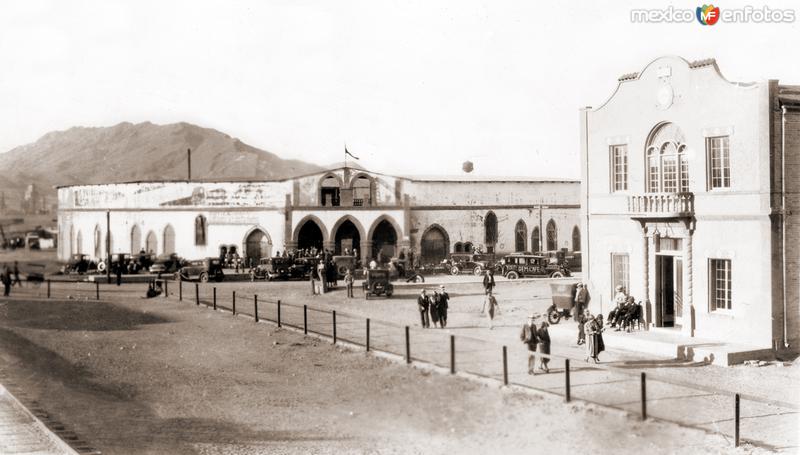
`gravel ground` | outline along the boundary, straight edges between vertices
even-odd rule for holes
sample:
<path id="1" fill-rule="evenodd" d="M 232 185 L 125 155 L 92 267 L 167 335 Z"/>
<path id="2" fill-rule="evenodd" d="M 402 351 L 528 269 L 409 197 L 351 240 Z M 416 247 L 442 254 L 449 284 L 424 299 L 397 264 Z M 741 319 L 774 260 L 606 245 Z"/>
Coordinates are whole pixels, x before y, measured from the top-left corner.
<path id="1" fill-rule="evenodd" d="M 114 304 L 85 301 L 48 302 L 0 301 L 0 365 L 3 374 L 91 444 L 110 454 L 392 453 L 527 453 L 542 451 L 567 452 L 666 453 L 761 453 L 761 449 L 745 446 L 734 452 L 724 437 L 663 422 L 642 422 L 616 411 L 580 403 L 564 404 L 560 398 L 531 394 L 437 374 L 355 352 L 298 334 L 188 305 L 120 296 Z"/>

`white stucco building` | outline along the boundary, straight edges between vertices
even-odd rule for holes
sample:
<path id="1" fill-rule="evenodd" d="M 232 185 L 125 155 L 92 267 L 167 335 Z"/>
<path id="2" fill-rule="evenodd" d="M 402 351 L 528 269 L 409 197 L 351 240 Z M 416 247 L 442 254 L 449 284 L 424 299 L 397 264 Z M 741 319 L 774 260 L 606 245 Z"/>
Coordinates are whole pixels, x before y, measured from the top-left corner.
<path id="1" fill-rule="evenodd" d="M 177 253 L 187 259 L 218 256 L 221 248 L 234 248 L 244 256 L 257 258 L 290 249 L 314 246 L 338 252 L 356 247 L 364 260 L 382 250 L 389 257 L 396 255 L 399 249 L 414 249 L 424 263 L 439 262 L 449 252 L 470 251 L 474 247 L 499 254 L 517 251 L 580 250 L 581 236 L 579 225 L 579 182 L 568 180 L 541 180 L 521 178 L 432 177 L 422 178 L 398 177 L 367 171 L 351 165 L 290 179 L 269 181 L 172 181 L 117 183 L 60 187 L 58 193 L 59 258 L 65 259 L 74 253 L 84 253 L 97 258 L 106 257 L 107 216 L 111 237 L 111 252 L 132 252 Z"/>
<path id="2" fill-rule="evenodd" d="M 730 82 L 723 77 L 714 59 L 692 62 L 676 57 L 662 57 L 651 62 L 639 72 L 622 76 L 614 94 L 600 106 L 581 110 L 582 176 L 581 202 L 583 232 L 587 232 L 583 257 L 583 270 L 594 294 L 593 310 L 608 312 L 614 286 L 620 284 L 645 305 L 649 327 L 701 338 L 742 344 L 754 348 L 774 348 L 798 342 L 800 311 L 798 307 L 798 228 L 792 209 L 797 206 L 798 162 L 800 143 L 798 124 L 798 87 L 781 85 L 776 80 L 748 83 Z"/>

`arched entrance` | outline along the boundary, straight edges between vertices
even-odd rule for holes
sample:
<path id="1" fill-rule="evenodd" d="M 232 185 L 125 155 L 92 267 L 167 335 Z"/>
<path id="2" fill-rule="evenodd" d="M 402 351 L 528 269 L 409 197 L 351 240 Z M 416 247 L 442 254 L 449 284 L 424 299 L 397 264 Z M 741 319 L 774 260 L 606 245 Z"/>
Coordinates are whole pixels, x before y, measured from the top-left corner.
<path id="1" fill-rule="evenodd" d="M 306 249 L 315 248 L 318 250 L 322 250 L 324 237 L 320 226 L 312 220 L 307 220 L 301 227 L 298 233 L 297 240 L 298 249 Z"/>
<path id="2" fill-rule="evenodd" d="M 357 227 L 352 221 L 348 219 L 343 222 L 336 230 L 335 235 L 335 243 L 334 247 L 336 256 L 344 253 L 345 250 L 352 252 L 354 248 L 360 250 L 361 244 L 361 235 Z"/>
<path id="3" fill-rule="evenodd" d="M 392 224 L 388 221 L 384 219 L 375 228 L 372 235 L 373 249 L 372 254 L 373 258 L 378 258 L 378 254 L 382 253 L 383 258 L 387 261 L 395 255 L 397 243 L 397 232 Z"/>
<path id="4" fill-rule="evenodd" d="M 150 254 L 155 254 L 157 251 L 157 244 L 156 235 L 153 231 L 149 231 L 146 238 L 146 252 Z"/>
<path id="5" fill-rule="evenodd" d="M 268 235 L 263 231 L 259 229 L 254 229 L 246 238 L 245 244 L 246 252 L 246 264 L 258 264 L 261 258 L 271 256 L 271 241 Z"/>
<path id="6" fill-rule="evenodd" d="M 432 225 L 423 234 L 420 247 L 421 253 L 421 262 L 424 264 L 437 264 L 447 257 L 449 250 L 449 239 L 445 230 L 437 225 Z M 457 244 L 463 248 L 461 243 Z"/>
<path id="7" fill-rule="evenodd" d="M 164 230 L 163 237 L 163 254 L 170 254 L 175 253 L 175 233 L 173 228 L 171 225 L 167 225 Z"/>
<path id="8" fill-rule="evenodd" d="M 76 237 L 76 253 L 78 254 L 82 254 L 84 253 L 83 248 L 83 239 L 82 232 L 79 230 Z"/>
<path id="9" fill-rule="evenodd" d="M 141 248 L 141 233 L 140 229 L 137 225 L 133 225 L 131 232 L 131 246 L 130 251 L 132 255 L 140 252 Z"/>

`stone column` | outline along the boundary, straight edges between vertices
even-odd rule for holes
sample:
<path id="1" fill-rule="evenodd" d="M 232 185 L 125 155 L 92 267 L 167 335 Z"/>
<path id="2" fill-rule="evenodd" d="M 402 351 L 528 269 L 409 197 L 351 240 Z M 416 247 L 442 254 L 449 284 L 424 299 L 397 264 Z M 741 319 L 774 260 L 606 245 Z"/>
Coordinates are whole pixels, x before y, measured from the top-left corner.
<path id="1" fill-rule="evenodd" d="M 683 319 L 685 324 L 681 331 L 690 337 L 694 337 L 695 327 L 695 309 L 693 303 L 693 230 L 690 226 L 688 230 L 688 235 L 685 242 L 684 249 L 685 260 L 684 269 L 684 279 L 686 290 Z"/>
<path id="2" fill-rule="evenodd" d="M 644 224 L 642 225 L 643 239 L 643 288 L 644 296 L 643 307 L 645 322 L 645 329 L 649 330 L 652 320 L 652 310 L 650 298 L 649 273 L 649 250 L 648 227 Z"/>

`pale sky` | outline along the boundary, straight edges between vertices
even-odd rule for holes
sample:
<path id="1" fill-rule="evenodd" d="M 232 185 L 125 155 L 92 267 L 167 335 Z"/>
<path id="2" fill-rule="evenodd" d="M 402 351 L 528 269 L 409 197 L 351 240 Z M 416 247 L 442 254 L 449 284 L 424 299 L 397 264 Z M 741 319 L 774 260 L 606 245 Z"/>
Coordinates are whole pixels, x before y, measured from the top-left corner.
<path id="1" fill-rule="evenodd" d="M 141 1 L 22 1 L 0 2 L 0 152 L 38 139 L 42 134 L 75 126 L 109 126 L 123 121 L 165 123 L 184 121 L 220 130 L 247 143 L 283 156 L 323 164 L 341 161 L 344 142 L 367 169 L 398 174 L 459 174 L 463 160 L 473 160 L 478 175 L 578 177 L 578 108 L 600 105 L 611 95 L 621 74 L 638 71 L 657 56 L 672 54 L 691 60 L 714 57 L 729 81 L 777 80 L 800 84 L 800 62 L 796 50 L 800 35 L 797 22 L 790 24 L 632 24 L 630 8 L 667 8 L 668 2 L 624 1 L 549 2 L 490 0 L 381 0 Z M 794 8 L 796 1 L 750 3 L 753 7 Z M 720 8 L 740 8 L 749 3 L 725 1 Z M 676 2 L 673 7 L 695 9 L 700 3 Z"/>

